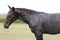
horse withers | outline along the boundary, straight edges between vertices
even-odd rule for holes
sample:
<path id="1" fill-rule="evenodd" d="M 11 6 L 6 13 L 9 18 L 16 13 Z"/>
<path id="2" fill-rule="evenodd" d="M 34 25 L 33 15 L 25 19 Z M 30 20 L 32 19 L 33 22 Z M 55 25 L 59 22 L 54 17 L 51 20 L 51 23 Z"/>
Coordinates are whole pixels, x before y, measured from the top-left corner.
<path id="1" fill-rule="evenodd" d="M 16 20 L 19 19 L 23 21 L 28 24 L 33 34 L 34 32 L 36 39 L 37 40 L 43 40 L 43 36 L 44 32 L 46 34 L 56 34 L 60 33 L 60 14 L 58 13 L 54 14 L 50 14 L 42 12 L 39 12 L 32 10 L 24 8 L 16 8 L 8 6 L 10 9 L 7 15 L 6 19 L 4 23 L 4 28 L 8 29 L 11 24 Z"/>

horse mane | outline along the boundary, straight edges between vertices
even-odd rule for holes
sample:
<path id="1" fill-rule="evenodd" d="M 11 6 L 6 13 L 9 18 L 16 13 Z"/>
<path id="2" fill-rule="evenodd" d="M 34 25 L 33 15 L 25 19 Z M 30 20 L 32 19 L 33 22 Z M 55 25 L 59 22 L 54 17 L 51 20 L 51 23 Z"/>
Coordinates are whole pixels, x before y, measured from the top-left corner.
<path id="1" fill-rule="evenodd" d="M 25 8 L 15 8 L 18 10 L 22 10 L 31 11 L 35 12 L 37 11 Z"/>
<path id="2" fill-rule="evenodd" d="M 39 13 L 46 14 L 44 12 L 40 12 L 33 10 L 25 8 L 16 8 L 14 9 L 18 10 L 30 13 L 31 14 L 35 14 Z"/>

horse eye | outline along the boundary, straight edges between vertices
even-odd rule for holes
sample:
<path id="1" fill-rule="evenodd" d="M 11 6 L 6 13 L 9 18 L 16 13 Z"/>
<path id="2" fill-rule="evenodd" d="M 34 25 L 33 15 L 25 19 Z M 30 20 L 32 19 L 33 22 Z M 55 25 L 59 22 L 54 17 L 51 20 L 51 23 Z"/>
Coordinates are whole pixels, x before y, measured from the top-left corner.
<path id="1" fill-rule="evenodd" d="M 14 15 L 11 16 L 14 17 Z"/>

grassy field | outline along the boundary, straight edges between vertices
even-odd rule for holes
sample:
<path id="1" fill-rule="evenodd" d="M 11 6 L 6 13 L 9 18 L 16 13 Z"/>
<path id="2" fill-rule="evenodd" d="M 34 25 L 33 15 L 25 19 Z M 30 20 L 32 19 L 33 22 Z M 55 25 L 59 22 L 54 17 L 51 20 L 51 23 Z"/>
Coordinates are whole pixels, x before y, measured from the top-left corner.
<path id="1" fill-rule="evenodd" d="M 27 24 L 15 23 L 12 24 L 9 29 L 4 29 L 3 24 L 4 23 L 0 23 L 0 40 L 36 40 L 34 34 L 32 33 L 31 32 Z M 44 40 L 60 40 L 60 35 L 58 34 L 59 35 L 54 35 L 44 34 L 43 36 Z"/>

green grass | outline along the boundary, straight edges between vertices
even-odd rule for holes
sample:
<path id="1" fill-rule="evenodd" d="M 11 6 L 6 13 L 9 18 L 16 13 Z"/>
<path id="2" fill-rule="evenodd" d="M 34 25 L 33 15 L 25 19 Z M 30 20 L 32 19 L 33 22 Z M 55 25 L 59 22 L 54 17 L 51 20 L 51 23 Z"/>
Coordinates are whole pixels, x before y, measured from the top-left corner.
<path id="1" fill-rule="evenodd" d="M 4 29 L 3 24 L 4 23 L 0 23 L 0 40 L 36 40 L 34 34 L 32 33 L 31 32 L 27 24 L 15 23 L 12 24 L 9 29 Z M 54 35 L 44 34 L 43 36 L 44 40 L 60 40 L 60 35 L 58 34 L 59 35 Z"/>

